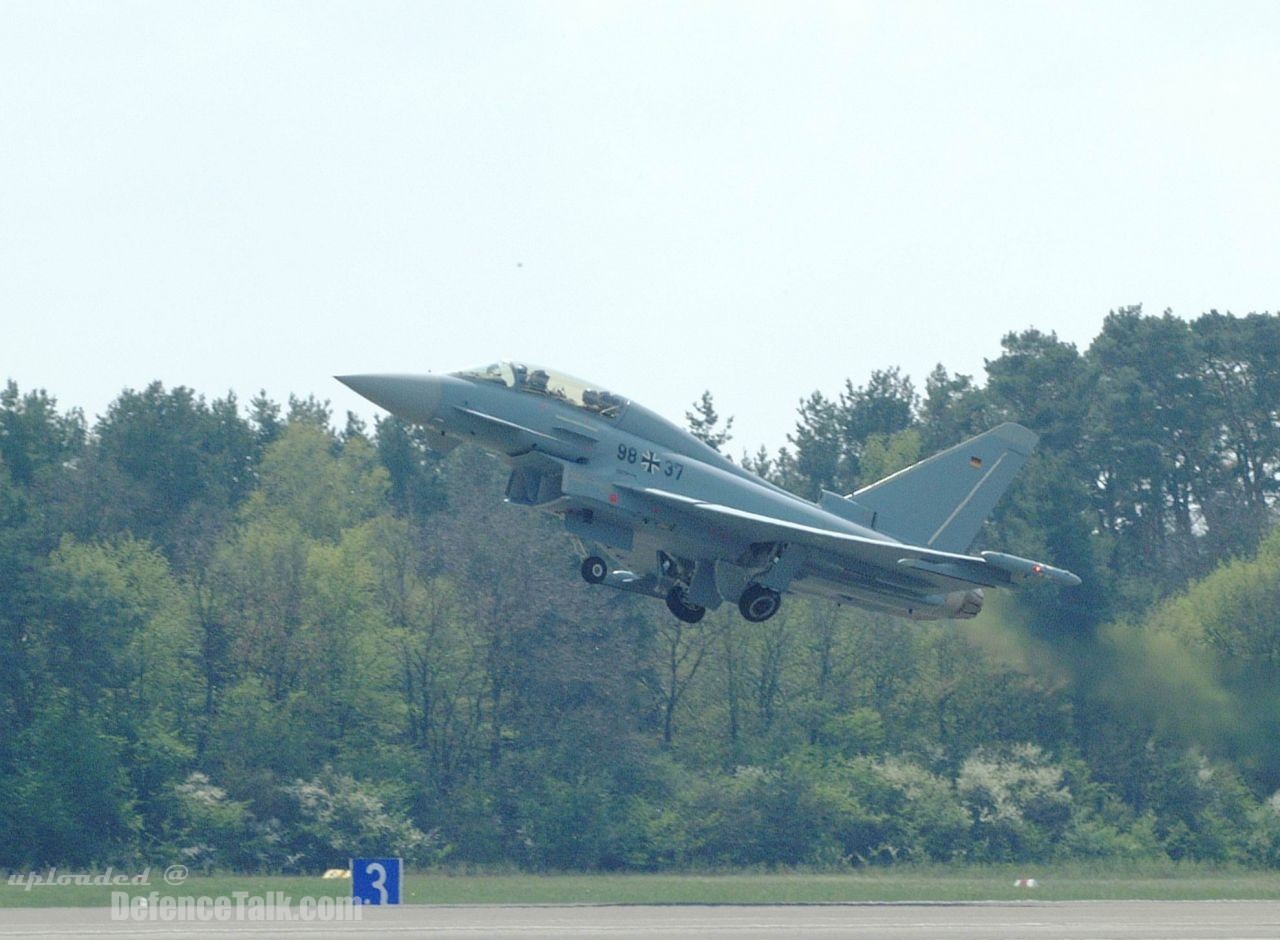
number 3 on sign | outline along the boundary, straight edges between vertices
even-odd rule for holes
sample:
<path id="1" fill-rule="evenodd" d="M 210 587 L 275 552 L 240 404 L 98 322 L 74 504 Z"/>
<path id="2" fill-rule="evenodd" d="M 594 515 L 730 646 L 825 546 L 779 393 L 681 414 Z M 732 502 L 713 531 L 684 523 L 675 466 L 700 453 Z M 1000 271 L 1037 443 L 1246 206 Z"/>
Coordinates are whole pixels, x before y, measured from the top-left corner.
<path id="1" fill-rule="evenodd" d="M 357 903 L 376 905 L 391 905 L 400 903 L 402 862 L 400 858 L 366 858 L 351 860 L 352 882 L 352 897 Z"/>
<path id="2" fill-rule="evenodd" d="M 366 865 L 366 870 L 369 874 L 374 876 L 370 884 L 373 889 L 379 893 L 380 899 L 378 903 L 383 904 L 388 904 L 388 893 L 385 886 L 387 874 L 385 867 L 382 863 L 374 862 Z"/>

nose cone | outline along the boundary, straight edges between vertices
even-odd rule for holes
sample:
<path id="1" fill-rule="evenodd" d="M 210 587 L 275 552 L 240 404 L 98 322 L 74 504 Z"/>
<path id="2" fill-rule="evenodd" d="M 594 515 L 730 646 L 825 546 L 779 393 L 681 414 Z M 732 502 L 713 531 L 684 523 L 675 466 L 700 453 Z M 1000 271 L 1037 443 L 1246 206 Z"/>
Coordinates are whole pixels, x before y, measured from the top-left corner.
<path id="1" fill-rule="evenodd" d="M 404 420 L 419 423 L 430 421 L 437 414 L 443 393 L 443 384 L 440 378 L 433 376 L 390 374 L 364 374 L 358 375 L 335 376 L 338 380 L 359 394 Z"/>

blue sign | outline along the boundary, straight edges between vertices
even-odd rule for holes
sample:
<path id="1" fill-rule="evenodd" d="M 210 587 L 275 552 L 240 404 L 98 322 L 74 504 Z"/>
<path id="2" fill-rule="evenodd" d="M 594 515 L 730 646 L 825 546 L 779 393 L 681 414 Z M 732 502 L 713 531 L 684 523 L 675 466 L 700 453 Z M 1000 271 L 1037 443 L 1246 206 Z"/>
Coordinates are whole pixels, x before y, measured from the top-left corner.
<path id="1" fill-rule="evenodd" d="M 402 863 L 400 858 L 365 858 L 351 860 L 352 898 L 357 903 L 377 905 L 399 904 L 401 895 L 401 875 Z"/>

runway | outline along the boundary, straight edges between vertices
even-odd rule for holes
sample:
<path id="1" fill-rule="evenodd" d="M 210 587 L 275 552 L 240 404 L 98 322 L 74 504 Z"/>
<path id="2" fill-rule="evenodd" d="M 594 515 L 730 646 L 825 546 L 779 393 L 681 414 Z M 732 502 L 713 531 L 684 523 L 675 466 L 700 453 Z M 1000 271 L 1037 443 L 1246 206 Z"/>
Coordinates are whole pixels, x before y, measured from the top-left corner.
<path id="1" fill-rule="evenodd" d="M 892 938 L 896 940 L 1023 940 L 1218 940 L 1280 937 L 1280 901 L 1161 902 L 1105 901 L 942 904 L 869 904 L 677 906 L 551 905 L 436 906 L 422 905 L 362 909 L 359 922 L 324 923 L 282 922 L 151 922 L 113 921 L 107 908 L 0 909 L 0 938 L 81 938 L 101 936 L 172 937 L 248 935 L 257 938 L 377 936 L 445 938 L 594 937 L 633 940 L 701 935 L 760 938 Z"/>

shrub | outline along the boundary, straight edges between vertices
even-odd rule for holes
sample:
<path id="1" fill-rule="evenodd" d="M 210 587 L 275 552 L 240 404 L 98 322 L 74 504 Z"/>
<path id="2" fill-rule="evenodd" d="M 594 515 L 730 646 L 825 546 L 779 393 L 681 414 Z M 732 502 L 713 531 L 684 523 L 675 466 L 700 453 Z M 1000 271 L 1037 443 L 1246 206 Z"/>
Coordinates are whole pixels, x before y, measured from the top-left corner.
<path id="1" fill-rule="evenodd" d="M 974 852 L 981 852 L 983 861 L 1008 861 L 1046 858 L 1066 829 L 1072 817 L 1072 796 L 1064 785 L 1062 768 L 1049 763 L 1041 749 L 1032 744 L 1021 744 L 1002 753 L 982 748 L 965 760 L 957 780 L 958 792 L 972 819 Z"/>
<path id="2" fill-rule="evenodd" d="M 437 831 L 423 833 L 403 814 L 387 806 L 374 791 L 351 776 L 327 769 L 318 776 L 306 781 L 300 780 L 281 789 L 296 802 L 296 818 L 288 828 L 289 842 L 296 852 L 298 863 L 311 870 L 346 864 L 351 857 L 394 855 L 411 864 L 429 864 L 439 860 L 440 839 Z"/>

